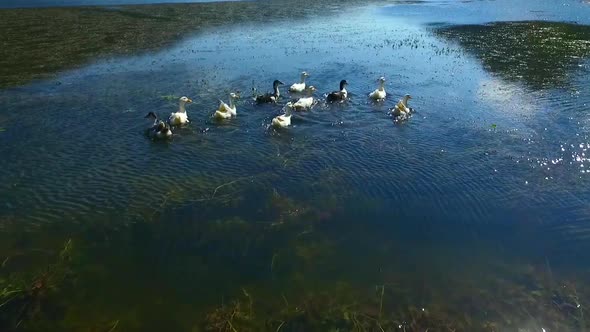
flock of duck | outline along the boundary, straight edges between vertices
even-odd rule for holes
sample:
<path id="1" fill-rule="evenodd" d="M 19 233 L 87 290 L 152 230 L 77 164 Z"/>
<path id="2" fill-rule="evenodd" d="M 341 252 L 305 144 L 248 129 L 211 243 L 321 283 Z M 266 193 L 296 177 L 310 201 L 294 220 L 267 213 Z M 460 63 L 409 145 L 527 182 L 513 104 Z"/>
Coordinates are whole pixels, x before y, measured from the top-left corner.
<path id="1" fill-rule="evenodd" d="M 301 72 L 301 82 L 292 84 L 289 88 L 289 92 L 295 95 L 299 94 L 300 98 L 292 100 L 286 103 L 283 109 L 285 113 L 273 118 L 271 122 L 272 126 L 278 128 L 285 128 L 291 125 L 292 111 L 309 111 L 320 101 L 313 97 L 316 87 L 306 84 L 306 79 L 310 75 L 306 72 Z M 179 101 L 179 108 L 177 112 L 171 113 L 167 121 L 162 121 L 154 112 L 150 112 L 144 117 L 154 120 L 153 124 L 147 131 L 149 136 L 153 138 L 160 139 L 170 138 L 172 135 L 172 128 L 185 125 L 190 122 L 185 108 L 186 104 L 192 103 L 192 99 L 182 96 Z M 240 98 L 239 92 L 229 94 L 229 105 L 221 100 L 218 109 L 213 113 L 213 117 L 219 119 L 229 119 L 237 116 L 236 100 Z M 279 87 L 285 84 L 277 79 L 273 83 L 273 91 L 265 94 L 257 94 L 254 88 L 254 101 L 258 104 L 277 104 L 281 95 Z M 393 107 L 389 111 L 396 121 L 401 121 L 407 119 L 413 113 L 413 109 L 408 106 L 408 102 L 412 97 L 407 94 Z M 348 93 L 346 89 L 348 83 L 345 79 L 340 82 L 339 90 L 331 92 L 325 95 L 325 99 L 327 103 L 345 102 L 348 98 Z M 381 101 L 387 98 L 387 94 L 385 88 L 385 77 L 378 78 L 378 87 L 367 96 L 374 101 Z"/>

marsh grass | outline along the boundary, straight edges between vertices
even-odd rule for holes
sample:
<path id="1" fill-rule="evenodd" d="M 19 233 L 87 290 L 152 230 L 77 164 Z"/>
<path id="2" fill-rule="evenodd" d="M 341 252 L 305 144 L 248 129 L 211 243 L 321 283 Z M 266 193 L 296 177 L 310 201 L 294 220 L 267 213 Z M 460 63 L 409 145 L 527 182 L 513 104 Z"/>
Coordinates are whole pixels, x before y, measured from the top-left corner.
<path id="1" fill-rule="evenodd" d="M 14 330 L 20 327 L 25 330 L 36 326 L 57 312 L 65 300 L 60 298 L 60 292 L 73 279 L 73 272 L 71 265 L 73 254 L 73 244 L 71 239 L 66 242 L 53 263 L 32 274 L 28 273 L 20 274 L 6 272 L 8 258 L 4 260 L 2 267 L 3 275 L 0 279 L 0 327 L 9 330 Z"/>
<path id="2" fill-rule="evenodd" d="M 387 291 L 388 285 L 376 285 L 374 294 L 368 291 L 359 293 L 359 288 L 345 283 L 335 283 L 322 290 L 315 291 L 287 299 L 283 296 L 255 301 L 255 308 L 251 309 L 250 297 L 236 296 L 228 304 L 211 310 L 200 325 L 206 331 L 386 331 L 405 331 L 409 332 L 438 331 L 537 331 L 543 328 L 548 331 L 575 330 L 584 332 L 587 323 L 583 317 L 581 306 L 577 306 L 575 289 L 569 287 L 544 285 L 532 295 L 529 291 L 524 291 L 518 283 L 504 284 L 505 290 L 510 294 L 481 293 L 453 309 L 444 303 L 430 302 L 420 306 L 410 304 L 404 305 L 404 300 Z M 568 298 L 567 304 L 558 304 L 556 299 Z M 458 287 L 456 293 L 464 292 Z M 531 302 L 531 295 L 536 298 Z"/>

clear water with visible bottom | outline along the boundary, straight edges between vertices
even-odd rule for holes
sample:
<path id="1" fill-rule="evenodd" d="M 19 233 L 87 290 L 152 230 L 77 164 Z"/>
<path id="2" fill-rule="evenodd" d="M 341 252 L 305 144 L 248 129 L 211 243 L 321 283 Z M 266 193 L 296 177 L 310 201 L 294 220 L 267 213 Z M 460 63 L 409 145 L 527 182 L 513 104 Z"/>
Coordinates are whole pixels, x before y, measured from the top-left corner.
<path id="1" fill-rule="evenodd" d="M 7 257 L 1 271 L 8 276 L 35 270 L 54 257 L 64 240 L 73 239 L 75 283 L 60 290 L 57 302 L 44 305 L 22 325 L 27 329 L 94 330 L 157 331 L 244 330 L 295 331 L 378 330 L 373 320 L 381 322 L 387 331 L 453 328 L 464 330 L 582 331 L 586 321 L 583 311 L 589 300 L 587 271 L 590 212 L 590 134 L 589 105 L 590 5 L 584 2 L 522 1 L 441 1 L 338 4 L 321 1 L 316 3 L 207 4 L 217 23 L 189 32 L 173 43 L 154 49 L 132 49 L 71 62 L 76 65 L 39 76 L 33 71 L 25 84 L 6 84 L 0 92 L 0 253 Z M 314 96 L 320 100 L 346 78 L 350 99 L 343 104 L 318 103 L 311 111 L 294 113 L 291 128 L 276 130 L 268 125 L 291 97 L 285 87 L 297 81 L 302 70 L 309 72 L 308 83 L 319 89 Z M 151 141 L 144 133 L 150 123 L 142 117 L 151 110 L 164 117 L 177 109 L 177 98 L 186 95 L 195 101 L 187 107 L 190 125 L 176 129 L 168 142 Z M 275 78 L 286 82 L 279 105 L 256 105 L 250 96 L 253 87 L 266 92 Z M 232 91 L 241 91 L 235 120 L 217 121 L 210 116 Z M 416 112 L 409 120 L 395 124 L 387 112 L 408 92 Z M 374 103 L 367 98 L 381 76 L 386 77 L 387 100 Z M 163 6 L 113 8 L 134 19 Z M 59 15 L 85 15 L 77 9 L 64 9 Z M 314 321 L 314 309 L 326 322 Z"/>

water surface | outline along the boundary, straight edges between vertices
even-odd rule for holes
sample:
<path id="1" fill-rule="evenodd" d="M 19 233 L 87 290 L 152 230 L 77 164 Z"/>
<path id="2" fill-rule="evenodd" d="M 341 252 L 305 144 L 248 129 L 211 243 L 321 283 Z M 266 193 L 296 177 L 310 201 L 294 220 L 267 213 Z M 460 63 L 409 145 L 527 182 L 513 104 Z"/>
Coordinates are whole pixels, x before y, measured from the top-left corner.
<path id="1" fill-rule="evenodd" d="M 32 27 L 19 43 L 10 32 L 14 64 L 20 52 L 36 51 L 13 67 L 6 67 L 0 98 L 0 152 L 0 207 L 1 251 L 9 258 L 1 269 L 8 275 L 19 275 L 51 261 L 67 238 L 75 244 L 74 281 L 22 327 L 31 330 L 101 330 L 150 331 L 231 330 L 228 320 L 240 331 L 379 330 L 421 331 L 446 327 L 464 331 L 525 330 L 582 331 L 587 323 L 583 310 L 588 300 L 589 176 L 590 123 L 588 119 L 590 32 L 587 3 L 571 1 L 556 11 L 551 1 L 406 2 L 333 4 L 328 2 L 278 3 L 234 3 L 95 8 L 5 10 L 0 15 L 14 19 L 22 14 L 42 20 L 55 14 L 55 21 L 85 19 L 86 33 L 45 31 L 54 38 L 56 59 L 34 45 L 39 39 Z M 312 111 L 294 115 L 292 128 L 278 131 L 267 127 L 282 105 L 254 105 L 249 96 L 252 86 L 266 92 L 275 78 L 293 84 L 303 69 L 311 73 L 309 82 L 319 89 L 315 97 L 336 89 L 341 78 L 349 82 L 350 101 L 341 105 L 318 104 Z M 153 142 L 144 136 L 144 115 L 150 110 L 164 115 L 176 109 L 177 99 L 185 94 L 195 101 L 188 109 L 191 125 L 177 130 L 171 142 Z M 220 99 L 237 90 L 243 92 L 236 119 L 219 123 L 210 118 Z M 416 114 L 406 122 L 395 124 L 387 112 L 405 92 L 412 94 Z M 388 99 L 374 104 L 366 98 L 380 75 L 387 78 Z M 139 34 L 123 33 L 129 21 Z M 32 64 L 44 66 L 38 71 L 26 70 Z"/>

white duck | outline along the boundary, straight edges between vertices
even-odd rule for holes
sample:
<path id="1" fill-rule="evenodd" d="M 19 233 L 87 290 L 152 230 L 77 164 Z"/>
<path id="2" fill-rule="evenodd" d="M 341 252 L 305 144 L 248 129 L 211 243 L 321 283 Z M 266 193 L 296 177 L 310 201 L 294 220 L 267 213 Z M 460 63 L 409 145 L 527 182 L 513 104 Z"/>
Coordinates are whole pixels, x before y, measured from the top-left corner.
<path id="1" fill-rule="evenodd" d="M 390 110 L 394 117 L 398 118 L 403 119 L 407 118 L 413 111 L 413 109 L 408 106 L 408 101 L 413 98 L 408 94 L 406 94 L 395 106 L 395 107 Z"/>
<path id="2" fill-rule="evenodd" d="M 305 71 L 301 73 L 301 82 L 299 83 L 295 83 L 290 86 L 289 91 L 294 92 L 302 92 L 305 90 L 306 86 L 305 79 L 310 75 Z"/>
<path id="3" fill-rule="evenodd" d="M 175 126 L 181 125 L 185 124 L 189 122 L 185 107 L 186 103 L 192 103 L 192 100 L 187 97 L 184 96 L 180 98 L 179 103 L 179 110 L 176 112 L 171 114 L 168 120 L 169 124 Z"/>
<path id="4" fill-rule="evenodd" d="M 235 117 L 237 113 L 235 102 L 236 99 L 239 99 L 239 95 L 236 93 L 230 93 L 229 98 L 229 105 L 224 102 L 220 99 L 220 104 L 218 110 L 215 111 L 214 116 L 215 118 L 222 119 L 227 119 L 233 117 Z"/>
<path id="5" fill-rule="evenodd" d="M 378 79 L 379 85 L 378 89 L 375 90 L 369 94 L 369 98 L 370 98 L 377 101 L 382 100 L 386 98 L 386 92 L 384 88 L 385 81 L 385 77 L 381 77 Z"/>
<path id="6" fill-rule="evenodd" d="M 309 110 L 312 108 L 315 103 L 315 100 L 312 93 L 316 91 L 316 89 L 314 86 L 310 86 L 307 88 L 307 92 L 311 95 L 309 97 L 299 98 L 296 102 L 292 104 L 293 108 L 298 111 Z"/>
<path id="7" fill-rule="evenodd" d="M 291 121 L 293 105 L 290 101 L 285 106 L 285 114 L 280 115 L 272 119 L 272 126 L 279 128 L 285 128 L 291 125 Z"/>

